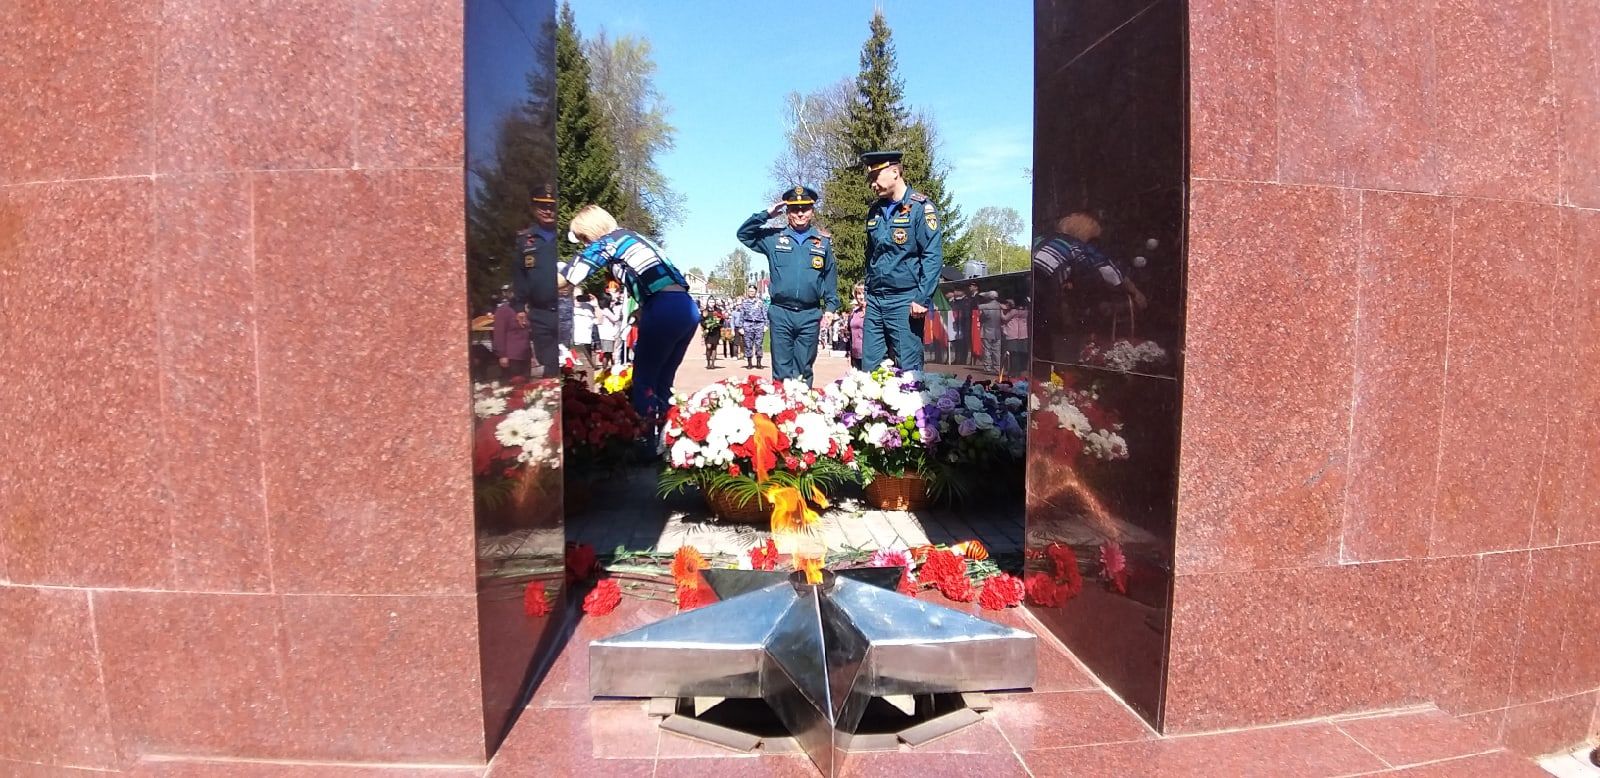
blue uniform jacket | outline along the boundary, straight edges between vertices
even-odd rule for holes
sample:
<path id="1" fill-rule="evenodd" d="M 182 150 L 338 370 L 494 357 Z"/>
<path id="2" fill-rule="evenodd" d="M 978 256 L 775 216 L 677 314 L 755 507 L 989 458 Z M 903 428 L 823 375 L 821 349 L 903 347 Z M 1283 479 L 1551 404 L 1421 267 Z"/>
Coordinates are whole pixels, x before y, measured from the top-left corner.
<path id="1" fill-rule="evenodd" d="M 879 201 L 869 214 L 867 222 L 866 291 L 873 294 L 911 293 L 913 301 L 929 307 L 938 285 L 943 264 L 942 229 L 934 203 L 926 196 L 908 188 L 903 199 L 897 202 Z"/>
<path id="2" fill-rule="evenodd" d="M 549 310 L 555 306 L 557 295 L 556 281 L 557 239 L 554 230 L 541 228 L 536 225 L 517 232 L 517 257 L 512 266 L 513 296 L 512 307 L 517 310 Z"/>
<path id="3" fill-rule="evenodd" d="M 786 226 L 780 229 L 763 227 L 769 215 L 762 210 L 749 217 L 737 230 L 736 237 L 744 245 L 768 258 L 771 276 L 769 293 L 773 304 L 793 310 L 816 310 L 820 302 L 827 311 L 841 307 L 837 292 L 837 268 L 830 238 L 814 226 L 801 234 Z"/>

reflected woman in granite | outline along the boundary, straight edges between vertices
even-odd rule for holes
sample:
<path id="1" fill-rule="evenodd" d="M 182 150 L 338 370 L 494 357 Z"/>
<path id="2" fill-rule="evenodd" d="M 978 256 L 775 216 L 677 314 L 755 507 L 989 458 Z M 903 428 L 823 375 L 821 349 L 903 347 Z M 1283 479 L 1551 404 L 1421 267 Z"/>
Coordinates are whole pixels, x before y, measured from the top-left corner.
<path id="1" fill-rule="evenodd" d="M 698 306 L 688 292 L 687 281 L 656 243 L 636 232 L 619 227 L 613 216 L 598 205 L 586 205 L 572 217 L 568 238 L 585 248 L 564 272 L 565 281 L 577 287 L 594 271 L 609 270 L 638 305 L 638 340 L 634 347 L 631 401 L 642 418 L 658 423 L 670 401 L 672 384 L 701 321 Z"/>
<path id="2" fill-rule="evenodd" d="M 1035 277 L 1037 304 L 1036 313 L 1040 318 L 1039 331 L 1055 333 L 1055 342 L 1035 344 L 1042 351 L 1041 358 L 1059 361 L 1073 359 L 1076 344 L 1060 344 L 1060 340 L 1070 335 L 1080 339 L 1088 335 L 1081 323 L 1084 316 L 1090 309 L 1099 309 L 1108 292 L 1119 291 L 1125 293 L 1133 310 L 1143 310 L 1148 305 L 1145 296 L 1128 276 L 1103 252 L 1094 244 L 1102 232 L 1100 221 L 1090 213 L 1079 211 L 1064 216 L 1057 222 L 1055 232 L 1046 235 L 1038 244 L 1031 259 Z M 1066 326 L 1050 326 L 1053 318 Z"/>

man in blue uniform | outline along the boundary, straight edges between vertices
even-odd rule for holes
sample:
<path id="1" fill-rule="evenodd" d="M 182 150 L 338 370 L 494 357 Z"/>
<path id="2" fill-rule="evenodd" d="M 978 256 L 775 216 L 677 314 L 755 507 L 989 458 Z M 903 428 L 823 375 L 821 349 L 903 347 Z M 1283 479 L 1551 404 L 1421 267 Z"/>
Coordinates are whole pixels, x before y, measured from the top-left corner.
<path id="1" fill-rule="evenodd" d="M 817 195 L 814 189 L 796 185 L 767 210 L 755 212 L 737 229 L 736 236 L 741 243 L 768 258 L 770 269 L 770 288 L 771 305 L 768 310 L 774 378 L 778 380 L 797 378 L 811 385 L 823 310 L 836 310 L 839 306 L 836 265 L 830 235 L 812 224 Z M 780 213 L 786 213 L 787 227 L 780 229 L 764 227 L 765 223 Z"/>
<path id="2" fill-rule="evenodd" d="M 867 303 L 863 329 L 863 366 L 870 371 L 887 358 L 904 371 L 923 369 L 923 329 L 939 280 L 943 262 L 942 232 L 935 204 L 927 196 L 911 189 L 902 177 L 900 151 L 875 151 L 861 155 L 869 185 L 879 198 L 868 214 L 865 280 Z"/>
<path id="3" fill-rule="evenodd" d="M 535 187 L 530 199 L 534 222 L 516 234 L 516 253 L 512 266 L 513 293 L 511 302 L 513 310 L 526 313 L 533 359 L 543 368 L 543 375 L 549 377 L 559 373 L 559 349 L 557 272 L 556 199 L 554 185 L 546 184 Z"/>
<path id="4" fill-rule="evenodd" d="M 747 365 L 747 369 L 761 369 L 763 356 L 763 340 L 766 333 L 768 321 L 768 307 L 761 299 L 756 285 L 749 285 L 746 291 L 746 296 L 735 305 L 735 313 Z"/>

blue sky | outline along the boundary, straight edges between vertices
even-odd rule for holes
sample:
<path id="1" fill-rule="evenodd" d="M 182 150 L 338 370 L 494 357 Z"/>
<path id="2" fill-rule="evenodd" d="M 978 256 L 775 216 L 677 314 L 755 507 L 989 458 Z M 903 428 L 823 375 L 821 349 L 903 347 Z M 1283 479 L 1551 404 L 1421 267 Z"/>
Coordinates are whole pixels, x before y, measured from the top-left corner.
<path id="1" fill-rule="evenodd" d="M 966 215 L 986 205 L 1011 206 L 1028 218 L 1032 189 L 1024 171 L 1032 165 L 1032 3 L 1021 0 L 982 2 L 950 0 L 816 0 L 807 3 L 767 4 L 718 0 L 572 0 L 580 31 L 589 38 L 603 26 L 610 36 L 636 35 L 650 39 L 658 67 L 656 82 L 671 110 L 671 121 L 677 127 L 676 147 L 660 159 L 661 168 L 684 199 L 685 218 L 665 232 L 668 251 L 680 267 L 708 269 L 737 245 L 732 232 L 745 217 L 771 202 L 771 195 L 787 183 L 770 180 L 767 170 L 783 148 L 783 97 L 790 91 L 808 92 L 855 73 L 874 7 L 881 6 L 893 31 L 908 106 L 933 115 L 942 139 L 941 158 L 951 169 L 947 184 Z"/>

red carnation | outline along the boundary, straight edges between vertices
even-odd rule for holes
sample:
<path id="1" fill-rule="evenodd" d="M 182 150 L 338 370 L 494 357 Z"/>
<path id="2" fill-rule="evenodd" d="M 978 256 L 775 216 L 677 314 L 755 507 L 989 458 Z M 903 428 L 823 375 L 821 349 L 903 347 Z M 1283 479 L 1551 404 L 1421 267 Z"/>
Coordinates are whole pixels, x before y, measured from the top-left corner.
<path id="1" fill-rule="evenodd" d="M 692 610 L 716 602 L 716 597 L 708 585 L 685 586 L 681 585 L 677 587 L 677 604 L 680 611 Z"/>
<path id="2" fill-rule="evenodd" d="M 972 586 L 970 581 L 964 574 L 958 577 L 943 579 L 936 583 L 937 588 L 944 597 L 956 602 L 970 602 L 976 597 L 976 591 Z"/>
<path id="3" fill-rule="evenodd" d="M 988 610 L 999 610 L 1019 605 L 1026 593 L 1026 587 L 1022 580 L 1007 574 L 1002 574 L 986 580 L 978 599 L 981 606 Z"/>
<path id="4" fill-rule="evenodd" d="M 592 576 L 596 567 L 596 555 L 593 547 L 588 544 L 578 543 L 569 543 L 566 548 L 566 555 L 565 560 L 568 581 L 574 583 L 586 580 Z"/>
<path id="5" fill-rule="evenodd" d="M 743 473 L 740 468 L 737 464 L 730 464 L 728 470 L 729 474 L 732 476 L 739 476 Z"/>
<path id="6" fill-rule="evenodd" d="M 1053 565 L 1055 573 L 1054 578 L 1055 583 L 1060 584 L 1066 598 L 1076 596 L 1082 589 L 1083 584 L 1076 557 L 1071 548 L 1059 543 L 1052 543 L 1046 548 L 1046 552 Z"/>
<path id="7" fill-rule="evenodd" d="M 524 600 L 524 606 L 525 614 L 530 617 L 545 617 L 552 611 L 548 601 L 545 587 L 543 581 L 530 581 L 525 589 Z"/>
<path id="8" fill-rule="evenodd" d="M 694 414 L 684 421 L 683 426 L 685 435 L 696 442 L 704 442 L 709 434 L 709 414 L 703 411 Z"/>
<path id="9" fill-rule="evenodd" d="M 1058 608 L 1063 606 L 1068 598 L 1061 588 L 1057 586 L 1048 574 L 1043 572 L 1036 572 L 1026 576 L 1025 587 L 1028 601 L 1036 606 Z"/>
<path id="10" fill-rule="evenodd" d="M 775 569 L 779 553 L 774 541 L 769 538 L 765 544 L 751 548 L 748 553 L 751 561 L 752 568 L 757 570 L 770 571 Z"/>
<path id="11" fill-rule="evenodd" d="M 919 571 L 919 580 L 938 586 L 943 582 L 966 578 L 966 559 L 946 549 L 935 549 L 927 552 L 925 559 Z"/>
<path id="12" fill-rule="evenodd" d="M 817 458 L 815 454 L 811 452 L 805 452 L 802 458 L 806 466 L 809 467 L 815 465 Z"/>
<path id="13" fill-rule="evenodd" d="M 584 598 L 582 607 L 584 612 L 589 615 L 596 616 L 608 615 L 617 608 L 621 600 L 621 593 L 620 588 L 614 579 L 607 578 L 600 581 Z"/>

